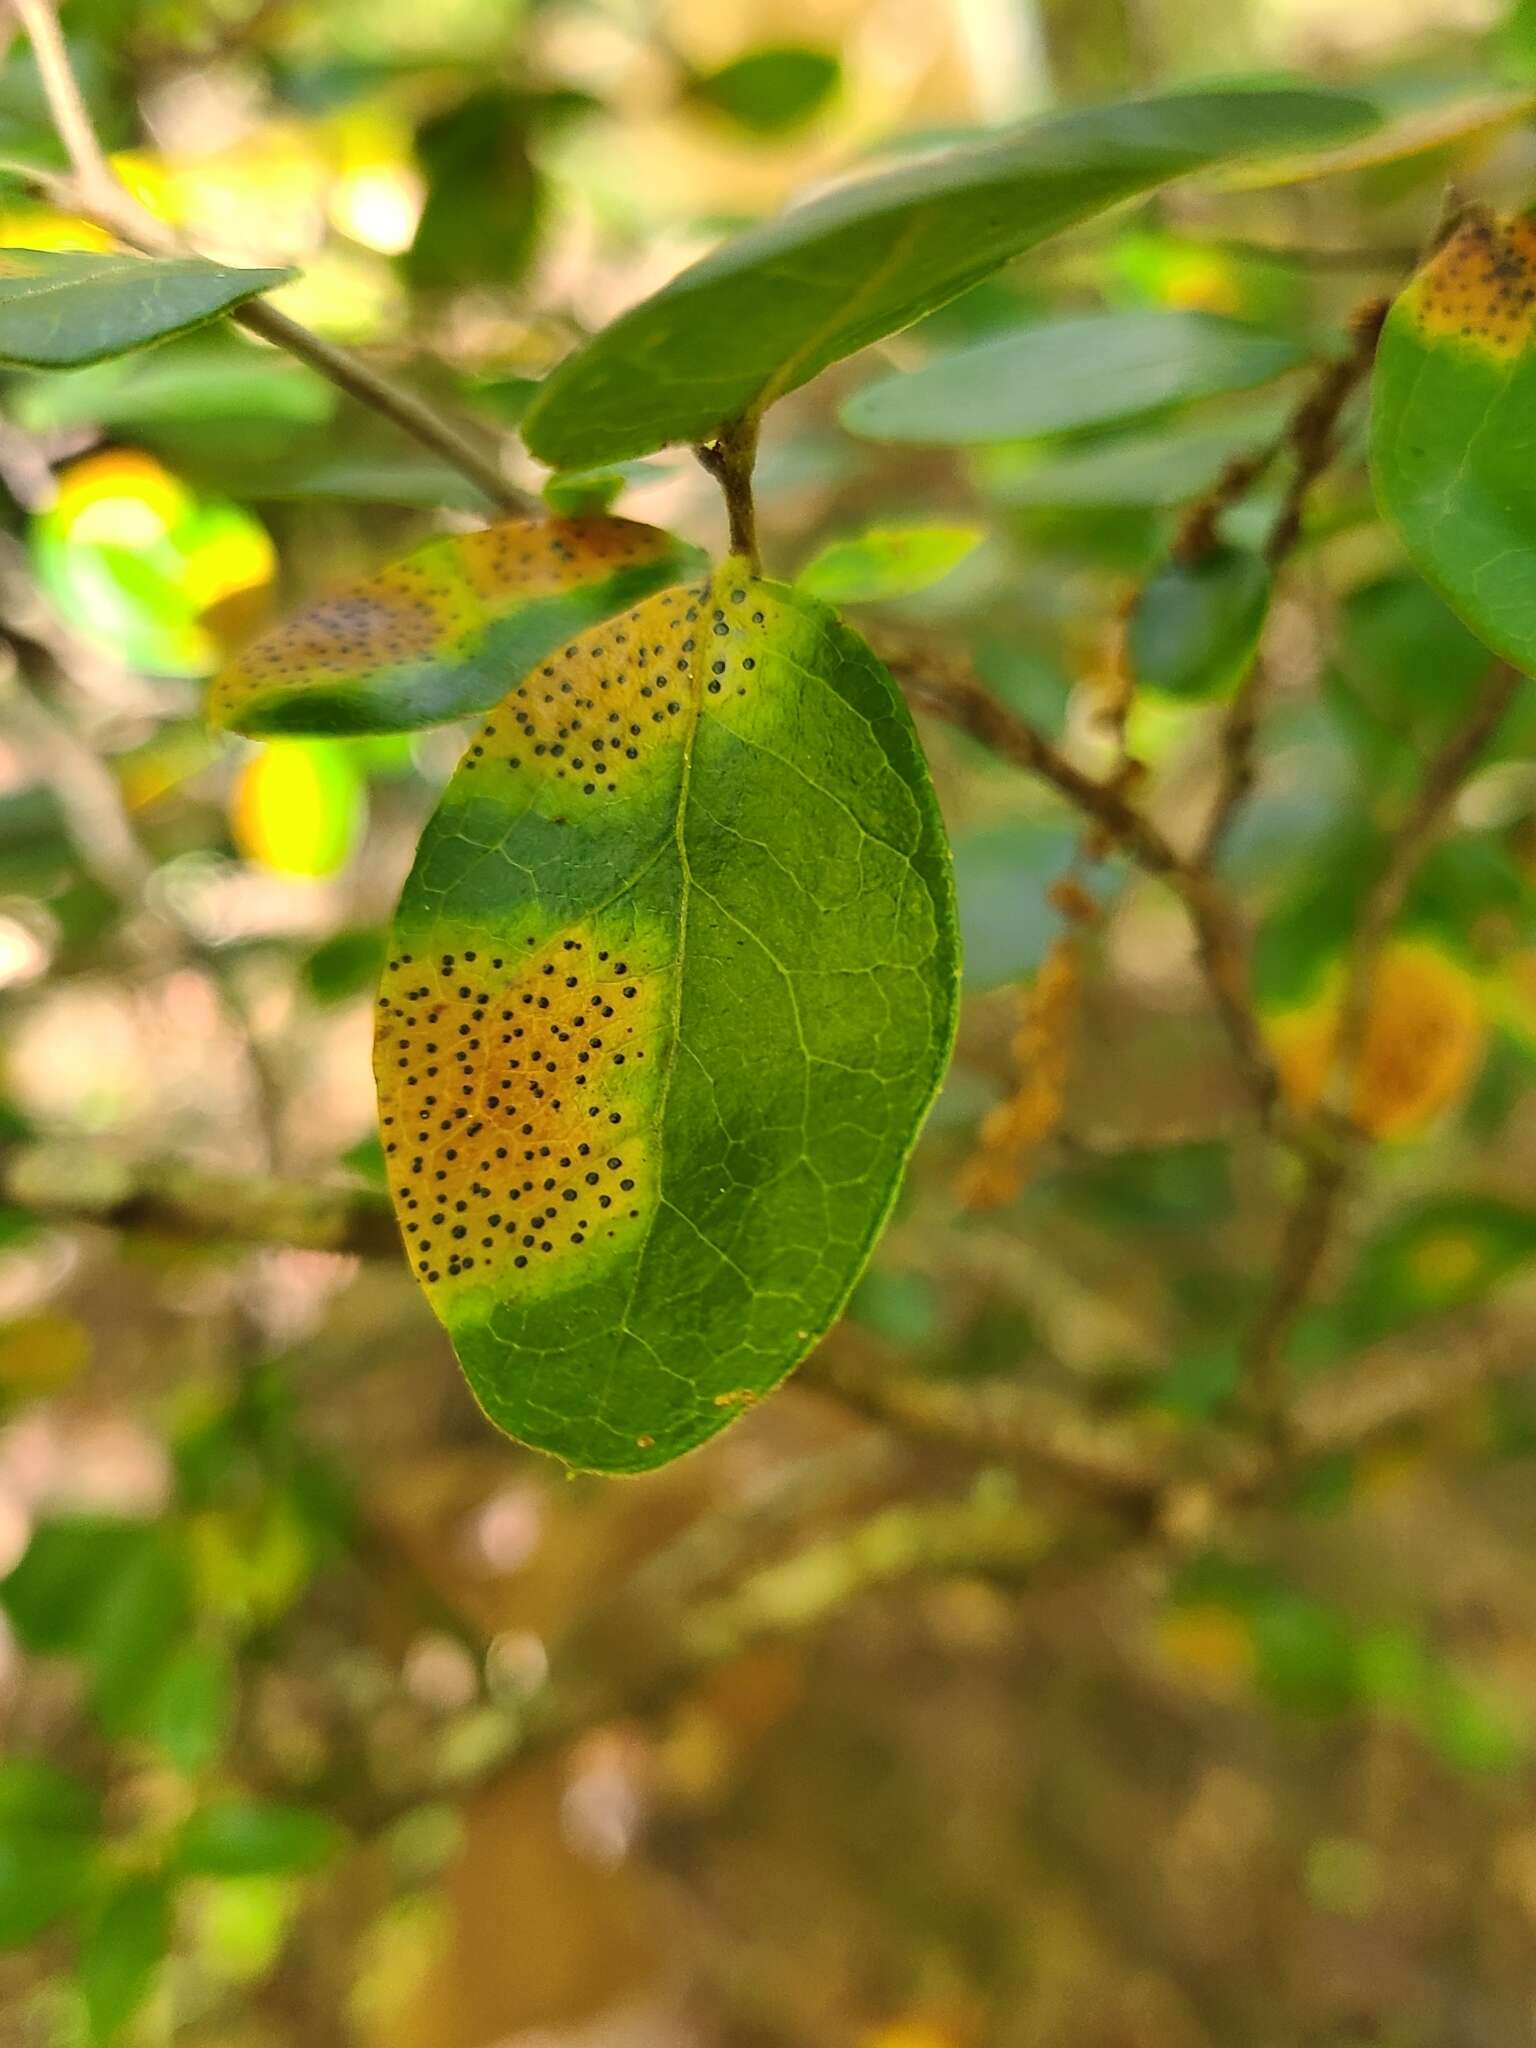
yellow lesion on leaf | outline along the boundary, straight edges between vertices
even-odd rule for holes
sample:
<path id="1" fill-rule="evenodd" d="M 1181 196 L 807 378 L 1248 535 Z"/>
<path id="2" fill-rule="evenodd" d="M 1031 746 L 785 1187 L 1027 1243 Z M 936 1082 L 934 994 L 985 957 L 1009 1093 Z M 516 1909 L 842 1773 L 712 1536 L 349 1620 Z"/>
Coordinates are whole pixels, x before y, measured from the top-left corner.
<path id="1" fill-rule="evenodd" d="M 412 1267 L 431 1294 L 459 1283 L 543 1292 L 548 1282 L 598 1259 L 640 1225 L 654 1197 L 651 1129 L 662 1062 L 658 1030 L 666 1013 L 666 971 L 641 957 L 644 940 L 625 944 L 582 925 L 541 940 L 520 936 L 427 957 L 401 952 L 386 967 L 376 1013 L 375 1068 L 388 1176 Z"/>
<path id="2" fill-rule="evenodd" d="M 1405 292 L 1403 303 L 1411 310 L 1420 334 L 1427 340 L 1451 339 L 1502 363 L 1520 355 L 1529 345 L 1536 318 L 1536 223 L 1524 216 L 1501 217 L 1477 208 L 1459 224 Z"/>
<path id="3" fill-rule="evenodd" d="M 1486 1042 L 1487 1022 L 1482 995 L 1474 978 L 1431 945 L 1405 939 L 1389 947 L 1376 964 L 1349 1112 L 1357 1126 L 1375 1138 L 1409 1138 L 1464 1095 L 1478 1071 Z M 1319 1103 L 1330 1079 L 1337 1045 L 1341 993 L 1338 979 L 1313 1003 L 1270 1019 L 1267 1028 L 1286 1098 L 1297 1110 L 1311 1110 Z"/>
<path id="4" fill-rule="evenodd" d="M 710 631 L 712 612 L 704 589 L 680 586 L 657 594 L 632 611 L 587 632 L 534 666 L 482 723 L 465 754 L 460 773 L 470 776 L 500 768 L 529 770 L 537 779 L 568 786 L 570 796 L 597 803 L 627 793 L 638 764 L 666 745 L 681 746 L 697 713 L 699 694 L 713 683 Z"/>

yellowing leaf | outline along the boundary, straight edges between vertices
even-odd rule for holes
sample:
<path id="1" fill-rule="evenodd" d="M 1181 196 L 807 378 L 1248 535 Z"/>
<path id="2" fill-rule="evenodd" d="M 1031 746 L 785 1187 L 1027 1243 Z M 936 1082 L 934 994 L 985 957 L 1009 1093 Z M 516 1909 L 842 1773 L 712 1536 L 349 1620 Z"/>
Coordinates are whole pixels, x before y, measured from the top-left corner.
<path id="1" fill-rule="evenodd" d="M 1436 949 L 1420 941 L 1400 941 L 1387 948 L 1375 967 L 1350 1112 L 1358 1126 L 1376 1138 L 1409 1138 L 1464 1095 L 1481 1062 L 1488 1030 L 1481 994 L 1472 977 Z M 1315 1003 L 1271 1019 L 1268 1030 L 1286 1097 L 1297 1109 L 1310 1110 L 1321 1101 L 1331 1076 L 1337 1043 L 1342 978 L 1338 977 Z"/>
<path id="2" fill-rule="evenodd" d="M 265 745 L 243 765 L 230 800 L 230 825 L 238 849 L 245 858 L 281 873 L 316 878 L 332 875 L 347 864 L 366 823 L 366 792 L 350 755 L 336 742 L 282 741 Z"/>

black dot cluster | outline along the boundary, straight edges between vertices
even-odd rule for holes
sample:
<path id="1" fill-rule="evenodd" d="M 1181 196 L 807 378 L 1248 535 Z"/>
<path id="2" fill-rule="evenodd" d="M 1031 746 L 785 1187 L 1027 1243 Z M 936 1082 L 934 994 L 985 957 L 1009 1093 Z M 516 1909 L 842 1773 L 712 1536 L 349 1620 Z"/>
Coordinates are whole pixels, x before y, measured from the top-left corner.
<path id="1" fill-rule="evenodd" d="M 1536 303 L 1536 225 L 1521 219 L 1501 220 L 1489 215 L 1475 215 L 1459 228 L 1422 276 L 1419 292 L 1419 316 L 1427 328 L 1476 339 L 1498 352 L 1512 352 L 1522 347 L 1530 334 Z"/>
<path id="2" fill-rule="evenodd" d="M 530 936 L 522 963 L 472 949 L 425 963 L 404 952 L 389 964 L 377 1010 L 376 1063 L 386 1158 L 410 1258 L 429 1285 L 509 1262 L 518 1269 L 614 1233 L 620 1222 L 638 1217 L 640 1145 L 634 1133 L 634 1091 L 624 1084 L 648 1059 L 649 988 L 624 957 L 569 934 L 541 950 Z"/>

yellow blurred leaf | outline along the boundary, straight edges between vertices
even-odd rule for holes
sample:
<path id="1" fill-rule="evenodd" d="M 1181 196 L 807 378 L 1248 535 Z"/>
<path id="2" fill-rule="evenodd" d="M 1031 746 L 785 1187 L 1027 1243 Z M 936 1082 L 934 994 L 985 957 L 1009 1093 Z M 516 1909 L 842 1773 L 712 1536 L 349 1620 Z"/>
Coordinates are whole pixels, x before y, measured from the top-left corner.
<path id="1" fill-rule="evenodd" d="M 1373 975 L 1360 1058 L 1349 1110 L 1355 1123 L 1374 1138 L 1409 1138 L 1465 1095 L 1481 1063 L 1487 1039 L 1487 1020 L 1480 988 L 1471 975 L 1433 947 L 1421 941 L 1399 941 L 1384 950 Z M 1286 1098 L 1296 1109 L 1311 1110 L 1321 1101 L 1331 1075 L 1337 1040 L 1342 976 L 1338 973 L 1320 998 L 1305 1007 L 1273 1017 L 1267 1027 Z"/>
<path id="2" fill-rule="evenodd" d="M 1166 1661 L 1180 1677 L 1221 1698 L 1233 1698 L 1249 1687 L 1254 1671 L 1254 1652 L 1251 1632 L 1245 1620 L 1231 1609 L 1211 1602 L 1174 1607 L 1161 1618 L 1158 1628 L 1158 1645 Z"/>
<path id="3" fill-rule="evenodd" d="M 244 858 L 280 873 L 313 878 L 327 877 L 343 868 L 360 840 L 366 821 L 366 792 L 351 755 L 336 743 L 285 740 L 264 745 L 244 763 L 232 792 L 229 815 L 236 846 Z"/>
<path id="4" fill-rule="evenodd" d="M 77 1319 L 62 1313 L 43 1311 L 0 1327 L 0 1388 L 14 1394 L 26 1396 L 55 1392 L 74 1380 L 87 1362 L 91 1348 L 88 1332 Z"/>

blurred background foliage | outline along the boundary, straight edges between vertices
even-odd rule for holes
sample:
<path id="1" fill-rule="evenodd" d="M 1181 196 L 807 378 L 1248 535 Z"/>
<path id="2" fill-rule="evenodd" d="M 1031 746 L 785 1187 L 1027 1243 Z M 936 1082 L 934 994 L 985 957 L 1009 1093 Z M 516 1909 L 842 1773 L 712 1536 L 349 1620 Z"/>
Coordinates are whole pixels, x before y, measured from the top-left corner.
<path id="1" fill-rule="evenodd" d="M 256 744 L 211 738 L 199 715 L 206 676 L 276 612 L 483 512 L 475 487 L 299 364 L 221 326 L 113 362 L 0 382 L 0 1156 L 65 1159 L 112 1227 L 81 1227 L 10 1181 L 0 1238 L 0 2039 L 30 2048 L 99 2041 L 344 2048 L 1509 2048 L 1536 2024 L 1536 1378 L 1535 698 L 1518 700 L 1409 889 L 1366 1019 L 1353 1113 L 1378 1144 L 1291 1334 L 1286 1370 L 1310 1393 L 1376 1347 L 1418 1341 L 1431 1371 L 1479 1331 L 1504 1349 L 1401 1430 L 1341 1432 L 1252 1513 L 1191 1485 L 1149 1514 L 1084 1502 L 1065 1461 L 991 1457 L 865 1422 L 813 1371 L 692 1460 L 638 1483 L 571 1482 L 485 1427 L 399 1261 L 163 1227 L 130 1194 L 143 1163 L 369 1195 L 379 1180 L 366 1040 L 384 922 L 460 737 Z M 1520 206 L 1536 184 L 1536 7 L 1484 0 L 324 0 L 69 0 L 69 49 L 117 168 L 141 201 L 221 262 L 296 267 L 276 303 L 503 437 L 568 348 L 729 229 L 895 146 L 1097 95 L 1226 71 L 1288 70 L 1366 90 L 1387 119 L 1351 149 L 1171 190 L 1050 247 L 776 408 L 758 472 L 766 560 L 875 626 L 937 640 L 1098 775 L 1132 761 L 1166 830 L 1187 838 L 1211 798 L 1222 708 L 1258 650 L 1268 695 L 1256 781 L 1220 852 L 1255 934 L 1256 997 L 1293 1103 L 1323 1087 L 1360 885 L 1488 665 L 1372 513 L 1358 394 L 1275 589 L 1250 566 L 1283 484 L 1261 478 L 1197 580 L 1166 560 L 1180 508 L 1276 434 L 1363 295 L 1397 288 L 1456 190 Z M 1256 1136 L 1172 904 L 1040 787 L 940 724 L 924 728 L 955 846 L 970 993 L 957 1060 L 890 1232 L 829 1350 L 938 1396 L 1003 1381 L 1182 1444 L 1235 1414 L 1242 1332 L 1263 1307 L 1291 1182 Z M 781 1556 L 799 1573 L 763 1585 L 755 1649 L 573 1714 L 574 1739 L 501 1762 L 504 1730 L 592 1617 L 646 1558 L 625 1625 L 659 1637 L 675 1590 Z M 877 1513 L 848 1590 L 899 1575 L 917 1539 L 896 1503 L 932 1497 L 1027 1520 L 1032 1557 L 842 1600 L 847 1516 Z M 100 230 L 30 197 L 25 166 L 61 164 L 27 47 L 0 70 L 0 243 L 55 250 L 107 247 Z M 685 453 L 549 481 L 512 447 L 512 474 L 562 508 L 610 505 L 720 546 L 715 489 Z"/>

